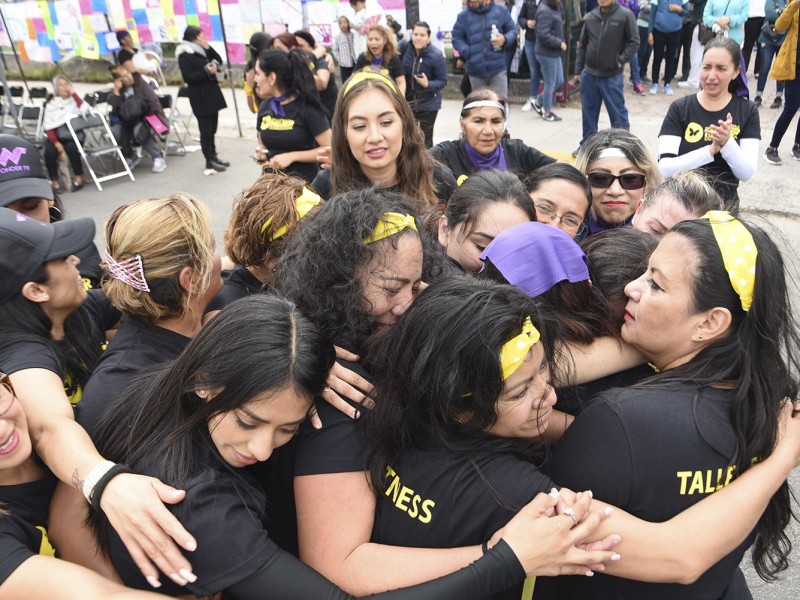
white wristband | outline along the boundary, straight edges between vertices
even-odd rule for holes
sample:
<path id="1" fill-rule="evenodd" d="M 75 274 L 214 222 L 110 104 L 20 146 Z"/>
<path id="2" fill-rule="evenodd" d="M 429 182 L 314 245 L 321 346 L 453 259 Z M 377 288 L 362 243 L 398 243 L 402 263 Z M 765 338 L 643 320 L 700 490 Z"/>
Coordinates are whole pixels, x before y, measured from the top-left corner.
<path id="1" fill-rule="evenodd" d="M 106 460 L 94 467 L 83 482 L 82 492 L 87 501 L 91 504 L 91 498 L 95 487 L 99 480 L 112 468 L 117 464 Z"/>

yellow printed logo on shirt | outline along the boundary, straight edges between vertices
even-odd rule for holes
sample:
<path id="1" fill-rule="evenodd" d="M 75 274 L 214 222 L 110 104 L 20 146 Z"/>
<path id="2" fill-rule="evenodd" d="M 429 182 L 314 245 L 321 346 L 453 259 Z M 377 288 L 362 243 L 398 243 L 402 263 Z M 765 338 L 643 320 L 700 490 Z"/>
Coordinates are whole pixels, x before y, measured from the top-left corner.
<path id="1" fill-rule="evenodd" d="M 280 118 L 269 115 L 265 115 L 262 119 L 260 126 L 260 130 L 285 131 L 289 131 L 293 129 L 295 122 L 293 119 Z"/>

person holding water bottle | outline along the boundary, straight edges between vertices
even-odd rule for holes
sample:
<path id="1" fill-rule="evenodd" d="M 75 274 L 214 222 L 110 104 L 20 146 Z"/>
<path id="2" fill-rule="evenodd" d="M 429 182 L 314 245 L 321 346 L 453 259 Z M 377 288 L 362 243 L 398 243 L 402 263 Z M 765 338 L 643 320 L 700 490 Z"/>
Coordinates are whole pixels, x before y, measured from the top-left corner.
<path id="1" fill-rule="evenodd" d="M 406 76 L 406 91 L 405 96 L 424 135 L 426 148 L 431 148 L 433 144 L 433 132 L 435 121 L 442 104 L 442 89 L 446 86 L 448 77 L 446 60 L 442 52 L 431 44 L 431 29 L 425 21 L 415 22 L 412 30 L 411 43 L 407 45 L 401 57 Z"/>

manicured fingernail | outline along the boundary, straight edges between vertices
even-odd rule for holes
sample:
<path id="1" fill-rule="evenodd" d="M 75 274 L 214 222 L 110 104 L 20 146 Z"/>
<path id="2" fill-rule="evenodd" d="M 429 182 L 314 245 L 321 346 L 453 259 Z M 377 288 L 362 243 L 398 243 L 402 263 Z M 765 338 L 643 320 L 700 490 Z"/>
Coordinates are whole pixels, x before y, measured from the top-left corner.
<path id="1" fill-rule="evenodd" d="M 588 571 L 584 574 L 588 577 L 592 577 L 594 574 L 594 572 L 590 570 L 591 571 Z"/>
<path id="2" fill-rule="evenodd" d="M 603 513 L 606 517 L 612 514 L 613 511 L 611 507 L 606 507 L 603 509 Z"/>
<path id="3" fill-rule="evenodd" d="M 617 554 L 613 554 L 610 560 L 615 561 L 617 561 L 621 559 L 621 555 Z"/>
<path id="4" fill-rule="evenodd" d="M 185 586 L 188 582 L 180 576 L 176 573 L 174 573 L 169 575 L 170 579 L 180 586 Z"/>
<path id="5" fill-rule="evenodd" d="M 558 498 L 559 497 L 559 493 L 557 489 L 553 487 L 549 493 L 550 496 L 554 498 Z"/>
<path id="6" fill-rule="evenodd" d="M 193 583 L 197 580 L 197 576 L 187 569 L 184 568 L 179 570 L 179 574 L 186 580 L 189 582 Z"/>
<path id="7" fill-rule="evenodd" d="M 196 541 L 192 540 L 188 541 L 184 544 L 185 549 L 192 552 L 196 550 L 197 546 Z"/>
<path id="8" fill-rule="evenodd" d="M 593 492 L 591 490 L 587 490 L 585 493 L 589 495 L 591 499 L 592 497 L 593 499 Z"/>
<path id="9" fill-rule="evenodd" d="M 353 417 L 354 419 L 358 419 L 360 416 L 360 412 L 358 410 L 354 410 L 354 414 Z"/>
<path id="10" fill-rule="evenodd" d="M 158 578 L 154 576 L 148 576 L 147 575 L 146 580 L 151 587 L 156 588 L 156 589 L 161 587 L 161 584 Z"/>

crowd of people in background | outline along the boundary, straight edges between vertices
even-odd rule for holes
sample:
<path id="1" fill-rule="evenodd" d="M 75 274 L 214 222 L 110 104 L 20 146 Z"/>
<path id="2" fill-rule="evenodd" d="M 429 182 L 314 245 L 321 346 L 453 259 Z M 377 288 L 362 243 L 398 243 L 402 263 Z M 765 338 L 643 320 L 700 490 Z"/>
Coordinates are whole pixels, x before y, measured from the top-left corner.
<path id="1" fill-rule="evenodd" d="M 750 546 L 756 573 L 769 582 L 789 566 L 792 495 L 786 480 L 800 462 L 800 325 L 792 308 L 790 263 L 766 224 L 740 213 L 738 187 L 756 174 L 766 78 L 777 81 L 772 109 L 782 109 L 763 160 L 780 165 L 778 147 L 800 105 L 797 71 L 800 0 L 666 0 L 595 0 L 579 21 L 562 0 L 523 0 L 513 9 L 497 0 L 468 0 L 453 25 L 452 45 L 465 69 L 459 139 L 433 139 L 449 76 L 447 62 L 427 21 L 410 22 L 408 30 L 354 0 L 327 49 L 307 31 L 252 34 L 243 82 L 259 166 L 233 200 L 220 258 L 207 206 L 178 189 L 120 206 L 105 220 L 103 253 L 94 245 L 95 220 L 64 218 L 58 161 L 71 163 L 73 192 L 84 186 L 79 140 L 63 131 L 70 118 L 91 111 L 63 74 L 53 80 L 54 97 L 45 104 L 43 149 L 15 135 L 0 134 L 0 433 L 0 598 L 205 598 L 454 598 L 752 598 L 739 564 Z M 118 64 L 111 68 L 113 134 L 130 171 L 145 152 L 156 174 L 167 168 L 160 126 L 168 127 L 156 75 L 125 31 L 120 31 Z M 583 133 L 572 165 L 512 137 L 508 63 L 517 48 L 532 73 L 522 110 L 555 124 L 558 88 L 579 84 Z M 216 152 L 215 133 L 226 102 L 218 81 L 223 61 L 200 27 L 189 25 L 175 53 L 199 132 L 206 175 L 222 173 L 231 165 Z M 686 94 L 670 102 L 654 154 L 631 129 L 625 93 L 674 96 L 678 74 Z M 752 102 L 746 76 L 750 62 L 759 72 Z M 604 103 L 612 126 L 598 129 Z M 800 161 L 800 123 L 791 155 Z"/>

